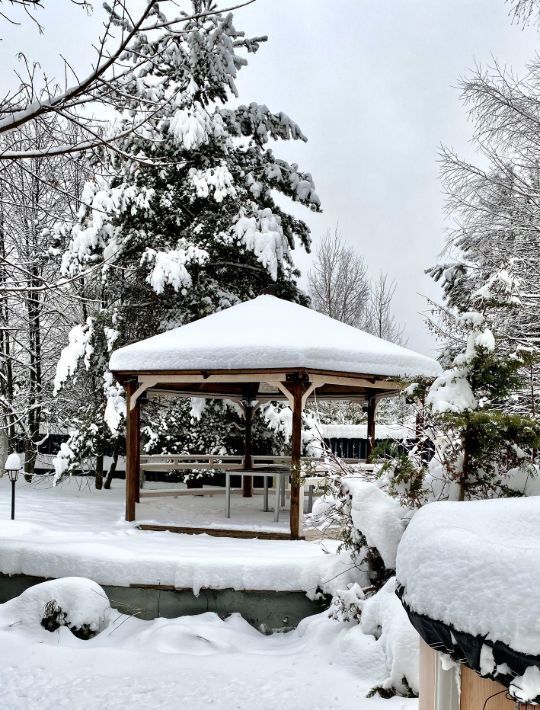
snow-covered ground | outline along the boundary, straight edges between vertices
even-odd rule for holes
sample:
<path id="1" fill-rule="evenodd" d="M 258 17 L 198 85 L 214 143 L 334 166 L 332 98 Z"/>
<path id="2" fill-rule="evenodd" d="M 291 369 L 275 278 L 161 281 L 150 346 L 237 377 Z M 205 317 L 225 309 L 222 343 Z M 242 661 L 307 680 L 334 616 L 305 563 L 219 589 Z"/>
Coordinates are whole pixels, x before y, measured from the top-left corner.
<path id="1" fill-rule="evenodd" d="M 224 620 L 211 613 L 171 620 L 142 621 L 109 610 L 101 633 L 91 640 L 79 640 L 64 626 L 51 633 L 40 626 L 35 599 L 23 599 L 34 589 L 0 607 L 0 685 L 2 689 L 2 707 L 6 710 L 60 710 L 121 710 L 159 709 L 220 710 L 281 710 L 284 706 L 302 710 L 416 710 L 417 701 L 401 698 L 383 700 L 379 697 L 365 698 L 371 689 L 384 680 L 386 673 L 384 648 L 374 637 L 362 633 L 358 624 L 347 625 L 320 615 L 307 619 L 293 632 L 263 636 L 236 614 Z"/>
<path id="2" fill-rule="evenodd" d="M 336 555 L 336 541 L 315 542 L 219 538 L 203 535 L 180 535 L 175 533 L 142 531 L 123 521 L 124 507 L 123 481 L 114 481 L 112 490 L 98 492 L 92 489 L 89 479 L 70 479 L 54 489 L 49 481 L 36 477 L 33 483 L 17 482 L 16 521 L 9 520 L 9 481 L 0 478 L 0 573 L 21 573 L 45 577 L 84 576 L 107 585 L 153 584 L 172 585 L 180 589 L 192 589 L 197 593 L 201 587 L 287 591 L 304 591 L 312 598 L 319 587 L 330 593 L 345 586 L 352 566 L 347 558 Z"/>
<path id="3" fill-rule="evenodd" d="M 1 707 L 7 710 L 73 710 L 168 709 L 271 710 L 292 707 L 298 710 L 417 710 L 415 699 L 366 697 L 373 687 L 383 684 L 397 669 L 390 668 L 387 641 L 364 632 L 359 624 L 334 621 L 325 613 L 305 619 L 295 631 L 264 636 L 236 614 L 223 621 L 215 614 L 145 621 L 110 610 L 99 587 L 89 585 L 84 601 L 76 585 L 52 595 L 83 624 L 87 613 L 100 616 L 96 638 L 81 641 L 64 626 L 50 633 L 39 625 L 47 595 L 42 589 L 52 582 L 35 587 L 0 607 L 0 667 Z M 313 590 L 321 583 L 331 587 L 347 565 L 333 551 L 325 552 L 320 544 L 306 542 L 237 540 L 136 531 L 122 520 L 123 491 L 119 484 L 113 491 L 97 493 L 73 480 L 56 489 L 36 484 L 17 483 L 17 521 L 9 521 L 9 489 L 5 480 L 0 480 L 0 567 L 3 572 L 23 572 L 44 576 L 83 575 L 106 583 L 157 581 L 195 588 L 208 584 L 238 588 L 277 588 Z"/>

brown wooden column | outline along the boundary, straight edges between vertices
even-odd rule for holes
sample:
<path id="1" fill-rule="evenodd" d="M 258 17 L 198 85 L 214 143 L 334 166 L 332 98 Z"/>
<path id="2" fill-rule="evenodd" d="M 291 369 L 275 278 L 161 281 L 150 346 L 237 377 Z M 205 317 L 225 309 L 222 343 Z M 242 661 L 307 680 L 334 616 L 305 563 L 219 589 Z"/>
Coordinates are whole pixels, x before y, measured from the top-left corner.
<path id="1" fill-rule="evenodd" d="M 126 417 L 127 421 L 126 444 L 126 504 L 125 517 L 127 521 L 135 521 L 135 508 L 139 498 L 140 478 L 140 405 L 138 400 L 133 410 L 130 406 L 131 399 L 137 386 L 137 381 L 130 381 L 125 384 L 126 398 Z"/>
<path id="2" fill-rule="evenodd" d="M 368 402 L 367 415 L 368 413 L 367 434 L 367 453 L 366 460 L 370 463 L 373 450 L 376 444 L 375 433 L 375 423 L 376 401 L 376 397 L 369 397 Z"/>
<path id="3" fill-rule="evenodd" d="M 301 476 L 302 432 L 302 397 L 304 390 L 303 382 L 296 382 L 292 383 L 288 383 L 287 386 L 293 397 L 292 435 L 291 440 L 291 486 L 290 509 L 290 525 L 291 537 L 294 539 L 300 539 L 302 532 L 300 525 L 300 498 Z"/>
<path id="4" fill-rule="evenodd" d="M 244 401 L 243 410 L 244 408 L 245 429 L 244 452 L 244 469 L 249 471 L 252 467 L 252 432 L 253 414 L 254 408 L 252 400 Z M 242 483 L 243 497 L 252 497 L 253 493 L 253 477 L 244 476 Z"/>

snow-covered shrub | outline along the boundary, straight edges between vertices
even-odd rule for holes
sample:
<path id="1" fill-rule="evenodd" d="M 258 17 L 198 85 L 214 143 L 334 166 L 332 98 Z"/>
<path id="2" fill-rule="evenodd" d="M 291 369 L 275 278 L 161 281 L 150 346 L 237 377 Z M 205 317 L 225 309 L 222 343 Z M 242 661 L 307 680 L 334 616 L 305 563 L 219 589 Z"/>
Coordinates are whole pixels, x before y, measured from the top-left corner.
<path id="1" fill-rule="evenodd" d="M 67 577 L 41 583 L 27 589 L 18 597 L 5 603 L 0 609 L 0 625 L 16 624 L 33 629 L 39 626 L 51 632 L 65 625 L 77 638 L 88 639 L 99 633 L 106 626 L 110 605 L 109 600 L 103 589 L 96 583 L 86 578 L 74 577 Z"/>
<path id="2" fill-rule="evenodd" d="M 336 620 L 345 622 L 354 621 L 359 622 L 361 617 L 363 603 L 366 597 L 364 590 L 356 581 L 346 589 L 337 591 L 332 600 L 330 608 L 330 617 Z"/>
<path id="3" fill-rule="evenodd" d="M 360 624 L 363 631 L 374 636 L 383 647 L 386 659 L 388 675 L 381 685 L 373 689 L 371 694 L 378 693 L 386 697 L 396 694 L 408 696 L 419 694 L 419 638 L 395 592 L 396 584 L 394 577 L 387 581 L 383 588 L 362 603 L 362 610 Z"/>
<path id="4" fill-rule="evenodd" d="M 399 504 L 385 489 L 384 482 L 377 479 L 376 474 L 358 471 L 334 457 L 328 457 L 328 474 L 323 496 L 315 506 L 311 518 L 318 528 L 323 530 L 331 526 L 339 531 L 340 550 L 348 553 L 365 583 L 378 590 L 394 572 L 397 548 L 411 512 Z"/>
<path id="5" fill-rule="evenodd" d="M 418 695 L 419 677 L 418 636 L 398 598 L 395 594 L 395 577 L 391 577 L 377 592 L 367 595 L 359 584 L 355 583 L 349 589 L 338 592 L 334 597 L 330 611 L 331 618 L 345 623 L 356 622 L 359 626 L 359 632 L 375 637 L 385 660 L 387 674 L 380 684 L 373 688 L 370 695 L 377 693 L 384 697 L 390 697 L 397 694 L 407 696 Z"/>

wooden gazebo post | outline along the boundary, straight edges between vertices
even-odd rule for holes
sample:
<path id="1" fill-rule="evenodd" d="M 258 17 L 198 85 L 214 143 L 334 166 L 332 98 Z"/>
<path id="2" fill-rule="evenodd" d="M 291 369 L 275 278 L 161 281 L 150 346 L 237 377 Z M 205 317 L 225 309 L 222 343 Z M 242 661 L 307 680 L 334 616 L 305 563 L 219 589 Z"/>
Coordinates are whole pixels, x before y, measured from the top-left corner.
<path id="1" fill-rule="evenodd" d="M 285 386 L 292 396 L 290 401 L 292 412 L 291 457 L 291 484 L 290 507 L 290 531 L 292 539 L 299 539 L 302 533 L 300 504 L 301 506 L 301 465 L 302 443 L 302 421 L 303 397 L 305 388 L 298 372 Z"/>
<path id="2" fill-rule="evenodd" d="M 248 471 L 252 469 L 252 431 L 254 408 L 253 401 L 256 396 L 258 388 L 258 382 L 245 387 L 243 394 L 243 400 L 242 404 L 244 413 L 245 428 L 244 451 L 244 470 Z M 253 493 L 253 478 L 249 476 L 244 476 L 242 482 L 243 497 L 252 497 Z"/>
<path id="3" fill-rule="evenodd" d="M 376 440 L 375 417 L 377 402 L 376 398 L 372 396 L 368 398 L 368 402 L 367 413 L 368 417 L 367 430 L 366 455 L 366 461 L 370 463 Z"/>
<path id="4" fill-rule="evenodd" d="M 133 396 L 137 387 L 137 382 L 133 380 L 129 380 L 124 385 L 126 393 L 126 415 L 127 421 L 126 444 L 126 512 L 125 516 L 127 521 L 134 521 L 136 504 L 139 497 L 140 469 L 140 401 L 138 398 L 133 407 L 131 406 Z"/>

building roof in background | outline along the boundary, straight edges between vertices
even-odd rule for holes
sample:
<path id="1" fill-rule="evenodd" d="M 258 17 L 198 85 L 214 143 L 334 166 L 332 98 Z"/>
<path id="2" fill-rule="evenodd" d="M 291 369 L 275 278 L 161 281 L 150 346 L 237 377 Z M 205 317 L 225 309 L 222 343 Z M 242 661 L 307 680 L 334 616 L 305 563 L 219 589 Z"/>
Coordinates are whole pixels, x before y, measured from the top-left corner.
<path id="1" fill-rule="evenodd" d="M 319 426 L 324 439 L 367 439 L 367 424 L 327 424 Z M 410 424 L 401 425 L 397 424 L 376 424 L 375 438 L 379 440 L 391 439 L 402 440 L 414 439 L 416 437 L 415 424 L 413 420 Z"/>

